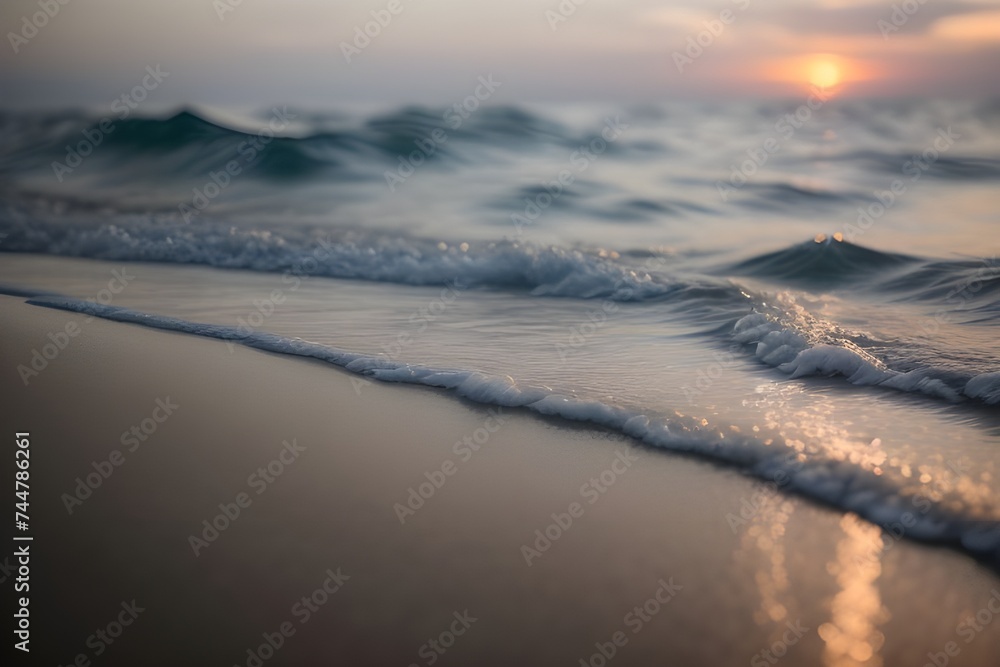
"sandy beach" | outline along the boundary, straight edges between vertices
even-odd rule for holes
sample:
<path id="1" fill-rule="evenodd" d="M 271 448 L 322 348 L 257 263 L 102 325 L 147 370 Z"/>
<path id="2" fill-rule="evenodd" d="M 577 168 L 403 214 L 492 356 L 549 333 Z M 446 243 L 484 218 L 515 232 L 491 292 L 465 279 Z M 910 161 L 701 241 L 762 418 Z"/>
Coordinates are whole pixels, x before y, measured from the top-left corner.
<path id="1" fill-rule="evenodd" d="M 462 401 L 442 391 L 372 382 L 322 363 L 285 358 L 237 346 L 26 305 L 21 298 L 1 297 L 4 432 L 31 432 L 33 655 L 64 666 L 79 659 L 101 664 L 603 665 L 694 664 L 851 664 L 921 665 L 940 653 L 957 665 L 989 665 L 1000 642 L 1000 623 L 989 623 L 1000 606 L 1000 579 L 957 552 L 889 539 L 868 523 L 786 495 L 711 463 L 643 448 L 620 436 Z M 76 330 L 43 369 L 24 383 L 18 370 L 59 333 Z"/>
<path id="2" fill-rule="evenodd" d="M 866 0 L 531 2 L 206 0 L 174 2 L 7 0 L 0 5 L 7 51 L 0 70 L 0 416 L 8 533 L 0 565 L 9 667 L 1000 667 L 1000 0 Z"/>

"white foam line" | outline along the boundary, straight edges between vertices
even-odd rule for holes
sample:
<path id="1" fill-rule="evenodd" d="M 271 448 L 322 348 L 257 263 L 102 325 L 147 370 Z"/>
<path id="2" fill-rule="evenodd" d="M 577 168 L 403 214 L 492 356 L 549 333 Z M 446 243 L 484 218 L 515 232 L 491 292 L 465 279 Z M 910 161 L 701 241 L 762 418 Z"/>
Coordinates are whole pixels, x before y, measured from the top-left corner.
<path id="1" fill-rule="evenodd" d="M 798 461 L 795 452 L 776 439 L 767 446 L 757 437 L 706 425 L 702 420 L 678 414 L 677 418 L 655 419 L 606 404 L 567 397 L 545 388 L 521 386 L 512 377 L 491 376 L 473 371 L 431 368 L 365 355 L 267 333 L 243 334 L 233 327 L 192 322 L 62 297 L 42 297 L 29 300 L 29 304 L 83 313 L 117 321 L 241 343 L 246 346 L 272 352 L 317 359 L 381 381 L 414 384 L 449 389 L 464 398 L 482 404 L 525 408 L 540 414 L 584 422 L 623 433 L 647 445 L 679 452 L 687 452 L 736 467 L 764 480 L 786 479 L 783 488 L 855 513 L 879 525 L 913 520 L 911 502 L 887 481 L 862 468 L 842 462 L 818 460 Z M 987 558 L 1000 568 L 1000 522 L 974 520 L 955 515 L 937 505 L 917 518 L 905 535 L 916 540 L 957 544 L 971 553 Z"/>
<path id="2" fill-rule="evenodd" d="M 960 390 L 954 389 L 941 380 L 930 376 L 931 369 L 917 369 L 905 372 L 893 370 L 860 348 L 830 344 L 810 345 L 802 335 L 775 322 L 763 314 L 755 312 L 743 317 L 735 324 L 732 335 L 737 342 L 753 346 L 755 355 L 760 361 L 796 378 L 806 376 L 843 376 L 850 383 L 862 386 L 880 386 L 905 392 L 920 393 L 954 402 L 962 401 L 963 396 L 978 399 L 991 404 L 1000 403 L 1000 372 L 980 374 L 968 380 Z"/>

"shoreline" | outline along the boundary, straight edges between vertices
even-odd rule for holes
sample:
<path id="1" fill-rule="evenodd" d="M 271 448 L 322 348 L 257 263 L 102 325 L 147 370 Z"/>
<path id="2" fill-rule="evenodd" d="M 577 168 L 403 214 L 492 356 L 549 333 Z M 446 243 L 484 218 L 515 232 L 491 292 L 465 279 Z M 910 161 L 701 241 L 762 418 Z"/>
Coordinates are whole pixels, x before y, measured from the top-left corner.
<path id="1" fill-rule="evenodd" d="M 271 664 L 310 664 L 348 657 L 356 664 L 428 664 L 430 654 L 454 664 L 576 664 L 612 650 L 615 664 L 648 664 L 669 654 L 681 664 L 744 664 L 772 647 L 792 627 L 809 628 L 786 647 L 788 664 L 831 662 L 849 636 L 849 648 L 868 647 L 890 664 L 920 664 L 953 640 L 964 613 L 986 608 L 1000 579 L 962 554 L 900 540 L 884 549 L 872 524 L 789 495 L 758 499 L 745 525 L 731 526 L 726 518 L 759 492 L 759 483 L 710 463 L 640 447 L 624 436 L 515 411 L 495 413 L 437 390 L 373 382 L 358 387 L 346 372 L 318 362 L 93 318 L 26 387 L 15 370 L 27 352 L 83 316 L 0 296 L 6 431 L 31 431 L 33 511 L 39 591 L 31 596 L 38 640 L 46 634 L 45 656 L 66 665 L 82 652 L 96 658 L 86 639 L 134 599 L 143 610 L 107 650 L 108 664 L 177 664 L 180 660 L 245 665 L 261 646 L 271 646 Z M 960 644 L 963 664 L 989 659 L 1000 640 L 1000 622 Z M 63 497 L 96 472 L 102 482 L 69 513 Z M 206 543 L 194 552 L 192 535 Z"/>
<path id="2" fill-rule="evenodd" d="M 898 527 L 913 541 L 954 549 L 1000 571 L 1000 529 L 995 522 L 972 520 L 950 512 L 945 503 L 936 503 L 927 495 L 915 494 L 900 506 L 898 487 L 886 486 L 877 474 L 839 475 L 834 461 L 802 461 L 790 456 L 791 451 L 771 446 L 773 438 L 784 439 L 777 431 L 741 434 L 738 425 L 715 424 L 675 411 L 676 419 L 652 417 L 603 403 L 567 397 L 544 387 L 522 386 L 508 376 L 406 364 L 395 359 L 356 353 L 295 338 L 291 339 L 261 331 L 153 315 L 135 310 L 56 296 L 28 299 L 28 304 L 75 313 L 89 321 L 94 317 L 225 342 L 231 352 L 235 345 L 283 356 L 317 360 L 348 372 L 356 393 L 376 380 L 433 389 L 472 404 L 474 408 L 503 406 L 533 416 L 539 416 L 627 438 L 641 446 L 733 469 L 758 483 L 786 488 L 793 494 L 840 512 L 855 512 L 868 521 L 883 527 Z M 18 371 L 26 381 L 24 365 Z M 717 446 L 724 439 L 728 446 Z M 69 334 L 57 334 L 68 340 Z"/>

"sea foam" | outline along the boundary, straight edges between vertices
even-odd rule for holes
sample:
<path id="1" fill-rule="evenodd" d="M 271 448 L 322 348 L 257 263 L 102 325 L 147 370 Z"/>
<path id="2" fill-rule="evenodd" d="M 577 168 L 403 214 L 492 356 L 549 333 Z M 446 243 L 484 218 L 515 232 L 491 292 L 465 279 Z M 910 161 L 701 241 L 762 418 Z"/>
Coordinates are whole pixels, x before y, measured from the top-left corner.
<path id="1" fill-rule="evenodd" d="M 481 404 L 523 408 L 536 413 L 590 424 L 620 432 L 648 446 L 694 454 L 775 484 L 782 491 L 793 492 L 857 514 L 881 525 L 904 523 L 908 538 L 953 545 L 1000 566 L 1000 522 L 966 516 L 943 504 L 920 498 L 927 506 L 926 511 L 914 513 L 917 497 L 871 470 L 847 461 L 826 459 L 818 455 L 805 456 L 783 442 L 777 434 L 744 433 L 731 425 L 710 423 L 707 419 L 675 412 L 673 417 L 656 418 L 598 401 L 585 401 L 543 387 L 522 385 L 510 376 L 493 376 L 470 370 L 426 367 L 376 356 L 363 355 L 323 345 L 262 332 L 244 333 L 234 327 L 193 322 L 62 297 L 40 297 L 29 300 L 30 304 L 86 314 L 117 321 L 234 342 L 260 350 L 315 359 L 376 380 L 444 388 L 464 398 Z M 778 334 L 779 344 L 771 354 L 793 355 L 794 338 L 768 327 L 757 313 L 741 320 L 738 328 L 749 342 L 765 331 Z M 847 371 L 865 378 L 879 379 L 878 370 L 856 360 L 836 361 L 843 353 L 827 354 L 830 363 L 814 367 Z M 990 394 L 997 389 L 997 374 L 978 379 L 973 389 Z M 780 365 L 789 364 L 811 348 L 804 347 Z M 786 366 L 792 372 L 798 365 Z"/>

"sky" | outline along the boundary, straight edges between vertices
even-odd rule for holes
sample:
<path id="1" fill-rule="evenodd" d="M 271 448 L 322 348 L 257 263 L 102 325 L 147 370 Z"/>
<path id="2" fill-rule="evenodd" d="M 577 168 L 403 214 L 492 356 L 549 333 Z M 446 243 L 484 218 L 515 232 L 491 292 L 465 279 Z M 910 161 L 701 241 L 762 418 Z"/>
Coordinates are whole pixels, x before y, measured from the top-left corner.
<path id="1" fill-rule="evenodd" d="M 106 107 L 144 82 L 147 66 L 168 73 L 146 96 L 155 105 L 265 106 L 276 103 L 321 107 L 395 103 L 449 104 L 474 93 L 480 75 L 502 83 L 505 101 L 626 101 L 790 97 L 805 95 L 811 83 L 831 88 L 846 96 L 1000 97 L 1000 0 L 737 0 L 664 2 L 649 0 L 232 0 L 4 0 L 0 5 L 0 105 L 7 107 Z"/>

